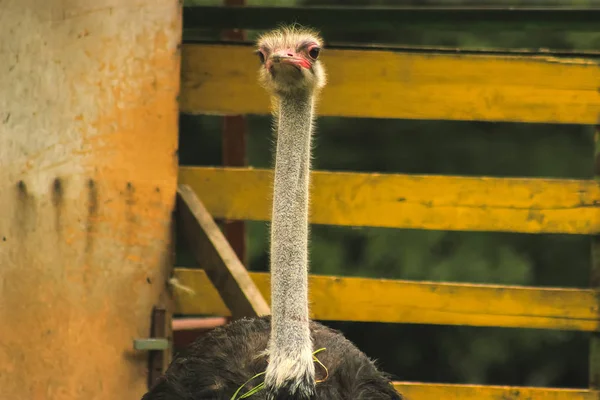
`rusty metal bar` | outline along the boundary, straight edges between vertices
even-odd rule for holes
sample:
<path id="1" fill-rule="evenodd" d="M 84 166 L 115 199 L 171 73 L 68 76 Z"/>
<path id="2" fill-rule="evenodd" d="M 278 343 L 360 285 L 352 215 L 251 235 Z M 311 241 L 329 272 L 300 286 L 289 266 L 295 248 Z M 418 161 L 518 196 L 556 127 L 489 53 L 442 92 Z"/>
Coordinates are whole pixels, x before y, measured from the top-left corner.
<path id="1" fill-rule="evenodd" d="M 204 318 L 186 318 L 178 319 L 173 321 L 173 335 L 174 349 L 176 350 L 184 348 L 193 342 L 199 337 L 220 326 L 227 324 L 231 318 L 227 317 L 208 317 Z"/>

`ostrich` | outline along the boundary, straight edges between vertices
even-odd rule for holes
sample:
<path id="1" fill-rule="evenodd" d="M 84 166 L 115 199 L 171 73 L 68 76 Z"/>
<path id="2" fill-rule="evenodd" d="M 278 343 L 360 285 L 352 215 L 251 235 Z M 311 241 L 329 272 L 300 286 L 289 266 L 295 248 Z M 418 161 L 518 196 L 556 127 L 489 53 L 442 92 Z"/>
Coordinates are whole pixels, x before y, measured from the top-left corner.
<path id="1" fill-rule="evenodd" d="M 325 72 L 319 58 L 323 42 L 317 34 L 305 28 L 293 26 L 277 29 L 259 38 L 257 54 L 261 64 L 259 76 L 260 83 L 272 95 L 277 143 L 276 149 L 271 234 L 271 268 L 272 316 L 241 319 L 214 330 L 192 343 L 185 352 L 177 357 L 142 400 L 164 400 L 235 399 L 262 384 L 257 377 L 264 373 L 264 387 L 248 397 L 252 400 L 276 399 L 311 400 L 354 400 L 403 399 L 394 389 L 387 375 L 379 371 L 371 360 L 340 333 L 309 319 L 308 302 L 308 209 L 311 137 L 313 128 L 315 97 L 325 84 Z M 314 357 L 315 350 L 322 350 Z"/>

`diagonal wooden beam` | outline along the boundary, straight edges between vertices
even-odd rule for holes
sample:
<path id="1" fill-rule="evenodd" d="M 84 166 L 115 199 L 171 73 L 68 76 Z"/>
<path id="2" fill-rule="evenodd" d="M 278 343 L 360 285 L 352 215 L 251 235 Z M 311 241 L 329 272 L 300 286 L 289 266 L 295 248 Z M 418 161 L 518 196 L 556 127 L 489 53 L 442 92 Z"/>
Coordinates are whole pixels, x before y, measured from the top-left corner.
<path id="1" fill-rule="evenodd" d="M 224 302 L 231 311 L 233 318 L 261 316 L 270 314 L 269 306 L 228 242 L 210 214 L 191 188 L 186 185 L 178 185 L 177 197 L 178 222 L 181 226 L 186 241 L 199 265 L 205 270 L 210 280 L 218 291 Z"/>

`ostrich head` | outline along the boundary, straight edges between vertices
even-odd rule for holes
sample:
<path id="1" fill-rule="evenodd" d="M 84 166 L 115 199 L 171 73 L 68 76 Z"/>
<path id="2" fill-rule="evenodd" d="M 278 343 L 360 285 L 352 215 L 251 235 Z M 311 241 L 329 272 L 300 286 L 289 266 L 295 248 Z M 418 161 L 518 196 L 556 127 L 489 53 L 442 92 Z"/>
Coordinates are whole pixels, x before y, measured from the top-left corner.
<path id="1" fill-rule="evenodd" d="M 319 59 L 320 53 L 323 46 L 323 40 L 314 32 L 305 28 L 291 26 L 281 28 L 267 33 L 259 38 L 257 53 L 261 63 L 260 74 L 260 82 L 265 89 L 278 96 L 289 95 L 299 92 L 313 92 L 323 87 L 326 82 L 325 70 Z"/>

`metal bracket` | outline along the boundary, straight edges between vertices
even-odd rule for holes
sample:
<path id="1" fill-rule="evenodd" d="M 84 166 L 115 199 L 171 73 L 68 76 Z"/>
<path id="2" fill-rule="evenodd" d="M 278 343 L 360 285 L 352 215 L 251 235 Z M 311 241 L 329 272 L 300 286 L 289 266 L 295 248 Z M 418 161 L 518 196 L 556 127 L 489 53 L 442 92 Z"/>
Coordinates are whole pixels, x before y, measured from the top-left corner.
<path id="1" fill-rule="evenodd" d="M 165 356 L 164 352 L 170 348 L 171 344 L 166 335 L 166 309 L 162 308 L 154 307 L 152 314 L 150 338 L 134 339 L 133 344 L 133 349 L 140 351 L 149 351 L 148 368 L 148 388 L 151 388 L 155 381 L 164 373 L 163 368 Z"/>
<path id="2" fill-rule="evenodd" d="M 134 349 L 141 351 L 161 351 L 169 349 L 170 344 L 168 340 L 164 338 L 148 338 L 146 339 L 134 339 Z"/>

